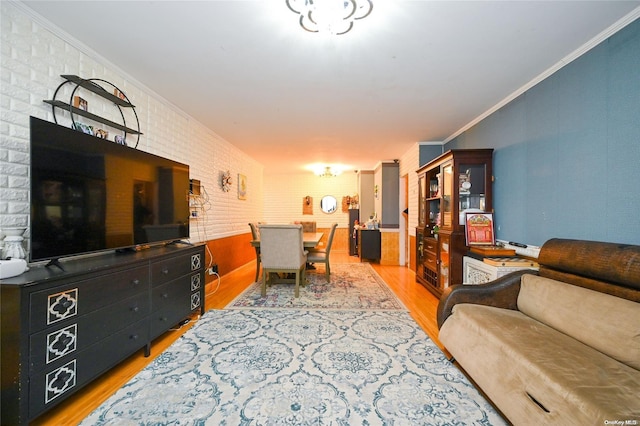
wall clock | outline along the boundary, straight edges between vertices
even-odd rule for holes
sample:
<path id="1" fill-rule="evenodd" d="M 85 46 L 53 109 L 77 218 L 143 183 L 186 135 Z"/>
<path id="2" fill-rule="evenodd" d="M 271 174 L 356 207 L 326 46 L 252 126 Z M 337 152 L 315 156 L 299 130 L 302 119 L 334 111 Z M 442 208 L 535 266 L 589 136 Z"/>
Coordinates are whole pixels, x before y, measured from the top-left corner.
<path id="1" fill-rule="evenodd" d="M 231 175 L 229 171 L 227 171 L 222 174 L 221 181 L 221 187 L 224 192 L 229 192 L 231 188 L 232 183 L 232 179 Z"/>

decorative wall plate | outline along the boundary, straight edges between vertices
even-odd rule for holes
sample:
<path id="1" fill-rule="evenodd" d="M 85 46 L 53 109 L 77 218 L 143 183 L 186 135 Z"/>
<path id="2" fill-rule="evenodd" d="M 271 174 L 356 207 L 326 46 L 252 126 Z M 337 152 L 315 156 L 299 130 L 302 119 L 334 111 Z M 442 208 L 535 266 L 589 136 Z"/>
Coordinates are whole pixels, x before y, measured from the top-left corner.
<path id="1" fill-rule="evenodd" d="M 231 175 L 229 171 L 227 171 L 222 174 L 221 181 L 221 187 L 224 192 L 229 192 L 231 188 L 232 183 L 232 179 Z"/>

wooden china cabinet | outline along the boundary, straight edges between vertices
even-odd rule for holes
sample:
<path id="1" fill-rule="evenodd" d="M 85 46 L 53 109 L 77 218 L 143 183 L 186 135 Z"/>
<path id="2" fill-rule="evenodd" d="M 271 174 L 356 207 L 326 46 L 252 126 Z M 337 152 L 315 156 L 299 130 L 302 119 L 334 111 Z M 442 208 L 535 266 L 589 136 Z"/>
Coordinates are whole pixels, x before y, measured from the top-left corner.
<path id="1" fill-rule="evenodd" d="M 493 149 L 465 149 L 448 151 L 417 170 L 418 178 L 418 225 L 416 229 L 416 280 L 439 297 L 444 289 L 453 284 L 463 283 L 463 257 L 468 249 L 466 245 L 464 221 L 466 211 L 477 211 L 492 212 L 492 161 Z"/>

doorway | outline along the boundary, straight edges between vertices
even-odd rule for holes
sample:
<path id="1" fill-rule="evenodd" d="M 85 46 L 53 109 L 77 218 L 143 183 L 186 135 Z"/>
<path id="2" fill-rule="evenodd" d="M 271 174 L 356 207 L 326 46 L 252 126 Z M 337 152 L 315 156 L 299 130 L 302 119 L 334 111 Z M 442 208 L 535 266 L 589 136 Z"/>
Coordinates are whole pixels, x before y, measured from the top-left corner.
<path id="1" fill-rule="evenodd" d="M 410 267 L 410 248 L 409 225 L 409 215 L 408 202 L 409 198 L 408 187 L 408 175 L 406 174 L 401 176 L 401 190 L 402 198 L 401 196 L 402 204 L 402 228 L 404 244 L 403 247 L 404 248 L 403 253 L 404 253 L 402 265 L 406 267 Z"/>

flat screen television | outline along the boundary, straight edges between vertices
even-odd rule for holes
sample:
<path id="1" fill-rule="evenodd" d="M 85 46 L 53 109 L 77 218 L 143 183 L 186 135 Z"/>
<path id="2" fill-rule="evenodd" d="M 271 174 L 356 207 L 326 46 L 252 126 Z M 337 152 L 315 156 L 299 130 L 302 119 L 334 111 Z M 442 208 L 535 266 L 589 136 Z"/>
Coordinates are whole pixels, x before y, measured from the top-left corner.
<path id="1" fill-rule="evenodd" d="M 181 163 L 135 149 L 36 118 L 30 117 L 31 152 L 30 262 L 50 260 L 56 262 L 59 258 L 108 250 L 124 250 L 146 245 L 164 243 L 189 238 L 189 166 Z"/>

